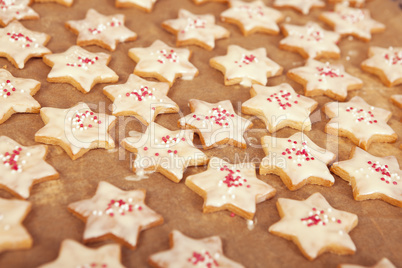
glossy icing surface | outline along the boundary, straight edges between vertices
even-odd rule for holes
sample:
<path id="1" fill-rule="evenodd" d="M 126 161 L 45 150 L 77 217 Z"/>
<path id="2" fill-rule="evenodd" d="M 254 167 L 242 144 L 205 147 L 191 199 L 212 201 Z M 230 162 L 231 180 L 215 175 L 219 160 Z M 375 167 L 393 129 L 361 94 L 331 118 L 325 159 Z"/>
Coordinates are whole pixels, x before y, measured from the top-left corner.
<path id="1" fill-rule="evenodd" d="M 13 20 L 21 20 L 27 17 L 32 18 L 38 19 L 40 17 L 39 16 L 33 9 L 29 7 L 29 5 L 31 1 L 29 0 L 2 0 L 0 3 L 0 20 L 6 25 Z"/>
<path id="2" fill-rule="evenodd" d="M 310 9 L 313 7 L 323 7 L 325 6 L 325 2 L 320 0 L 275 0 L 274 5 L 274 6 L 279 7 L 292 7 L 298 10 L 305 15 L 309 13 Z"/>
<path id="3" fill-rule="evenodd" d="M 339 268 L 396 268 L 387 258 L 383 258 L 374 265 L 369 267 L 367 266 L 355 265 L 349 264 L 345 264 L 339 265 Z"/>
<path id="4" fill-rule="evenodd" d="M 115 0 L 118 2 L 122 4 L 133 4 L 146 9 L 148 10 L 152 9 L 152 8 L 154 4 L 157 0 Z"/>

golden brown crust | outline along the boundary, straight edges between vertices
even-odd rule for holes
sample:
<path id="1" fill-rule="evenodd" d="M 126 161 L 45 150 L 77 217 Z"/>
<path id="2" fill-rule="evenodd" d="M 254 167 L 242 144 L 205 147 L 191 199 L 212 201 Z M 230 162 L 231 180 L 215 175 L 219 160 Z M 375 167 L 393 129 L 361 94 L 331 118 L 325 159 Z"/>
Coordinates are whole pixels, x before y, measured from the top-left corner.
<path id="1" fill-rule="evenodd" d="M 67 7 L 71 7 L 73 4 L 73 2 L 69 3 L 65 1 L 61 0 L 35 0 L 35 2 L 42 3 L 46 3 L 55 2 L 59 4 L 63 5 Z"/>

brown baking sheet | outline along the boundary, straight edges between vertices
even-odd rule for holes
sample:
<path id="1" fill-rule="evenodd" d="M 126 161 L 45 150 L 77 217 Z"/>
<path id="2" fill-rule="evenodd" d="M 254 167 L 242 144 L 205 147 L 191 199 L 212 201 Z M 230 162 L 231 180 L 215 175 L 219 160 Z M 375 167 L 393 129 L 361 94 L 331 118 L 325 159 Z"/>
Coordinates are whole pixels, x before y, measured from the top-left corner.
<path id="1" fill-rule="evenodd" d="M 277 195 L 272 199 L 257 205 L 256 226 L 250 232 L 245 220 L 226 211 L 209 214 L 201 213 L 203 200 L 182 182 L 177 185 L 158 173 L 151 174 L 148 179 L 135 182 L 125 180 L 126 176 L 134 175 L 130 169 L 130 160 L 133 156 L 121 148 L 117 151 L 93 150 L 73 162 L 60 147 L 50 145 L 47 161 L 59 171 L 61 179 L 34 185 L 29 200 L 34 206 L 23 223 L 33 238 L 33 247 L 29 250 L 0 253 L 0 267 L 36 267 L 57 258 L 61 240 L 69 238 L 81 241 L 85 224 L 67 211 L 67 205 L 75 201 L 92 197 L 99 181 L 106 181 L 126 190 L 141 188 L 147 189 L 146 204 L 164 216 L 164 224 L 141 233 L 136 251 L 122 248 L 122 263 L 128 267 L 147 267 L 147 258 L 151 254 L 168 248 L 168 234 L 175 228 L 196 239 L 218 234 L 223 239 L 224 251 L 228 257 L 248 267 L 335 267 L 341 263 L 372 265 L 383 257 L 387 257 L 398 266 L 402 266 L 402 209 L 379 200 L 359 202 L 353 200 L 351 188 L 346 182 L 337 177 L 334 186 L 329 188 L 308 185 L 295 192 L 290 192 L 276 175 L 257 176 L 277 189 Z M 111 53 L 112 59 L 109 66 L 119 75 L 119 82 L 124 84 L 136 65 L 128 56 L 128 49 L 132 47 L 149 46 L 156 38 L 175 46 L 175 37 L 162 29 L 160 25 L 164 20 L 177 17 L 178 9 L 183 8 L 198 14 L 211 13 L 217 16 L 228 7 L 224 4 L 213 3 L 197 6 L 190 0 L 158 0 L 152 13 L 145 13 L 136 9 L 115 9 L 113 0 L 76 0 L 70 9 L 54 3 L 38 4 L 32 6 L 40 15 L 40 20 L 22 22 L 27 28 L 44 32 L 53 36 L 47 47 L 55 53 L 62 52 L 75 43 L 77 37 L 63 26 L 66 20 L 84 18 L 86 11 L 91 7 L 104 14 L 123 13 L 126 17 L 126 26 L 139 34 L 137 41 L 119 44 L 117 50 Z M 335 208 L 358 214 L 359 224 L 350 234 L 357 247 L 356 255 L 342 256 L 326 253 L 311 262 L 304 258 L 296 246 L 291 242 L 268 233 L 267 228 L 279 219 L 275 204 L 278 197 L 304 199 L 316 192 L 321 192 Z M 188 47 L 194 52 L 191 61 L 199 70 L 199 76 L 192 81 L 178 80 L 171 89 L 168 96 L 178 103 L 184 116 L 189 113 L 188 100 L 194 98 L 212 102 L 229 99 L 238 111 L 245 100 L 249 99 L 249 88 L 238 86 L 224 86 L 222 74 L 208 65 L 210 57 L 226 54 L 228 44 L 236 44 L 248 49 L 266 47 L 269 57 L 284 67 L 284 74 L 291 68 L 302 65 L 304 61 L 298 54 L 279 50 L 278 43 L 284 37 L 259 34 L 243 37 L 236 26 L 217 22 L 231 31 L 231 38 L 217 41 L 215 50 L 210 51 L 194 46 Z M 402 165 L 402 152 L 399 148 L 402 134 L 402 111 L 388 101 L 392 94 L 402 93 L 402 86 L 386 88 L 377 77 L 364 73 L 358 66 L 365 59 L 369 45 L 385 46 L 402 46 L 402 13 L 396 2 L 388 0 L 373 0 L 366 5 L 372 12 L 374 18 L 387 25 L 385 33 L 374 35 L 372 41 L 368 43 L 356 40 L 342 39 L 339 45 L 342 52 L 340 61 L 344 64 L 348 72 L 364 80 L 363 90 L 350 93 L 348 99 L 357 94 L 370 104 L 391 110 L 393 115 L 388 124 L 398 133 L 399 139 L 393 144 L 372 144 L 368 152 L 378 156 L 394 155 Z M 6 59 L 0 59 L 0 66 L 5 66 L 14 76 L 38 79 L 43 85 L 35 97 L 43 107 L 68 108 L 81 101 L 98 105 L 97 111 L 105 111 L 110 114 L 111 101 L 102 94 L 103 84 L 96 85 L 89 94 L 84 95 L 69 85 L 45 82 L 50 68 L 39 59 L 31 59 L 23 70 L 15 69 Z M 230 161 L 251 161 L 258 163 L 265 154 L 258 146 L 260 137 L 268 134 L 261 120 L 254 120 L 254 126 L 246 135 L 250 143 L 246 150 L 228 146 L 205 151 L 208 156 L 226 157 Z M 349 140 L 326 135 L 323 131 L 328 120 L 320 110 L 323 104 L 333 100 L 323 96 L 313 98 L 320 103 L 312 117 L 314 129 L 307 134 L 312 140 L 338 154 L 340 160 L 346 159 L 353 145 Z M 0 135 L 6 135 L 25 145 L 34 145 L 34 133 L 44 125 L 38 114 L 19 114 L 0 125 Z M 131 130 L 142 131 L 146 129 L 135 118 L 120 118 L 112 133 L 118 144 Z M 321 10 L 314 10 L 308 17 L 287 9 L 282 13 L 290 19 L 290 23 L 303 24 L 310 20 L 317 20 Z M 156 122 L 171 129 L 177 129 L 178 114 L 159 115 Z M 283 82 L 290 83 L 298 93 L 302 93 L 302 87 L 283 76 L 269 79 L 268 85 L 276 85 Z M 275 133 L 276 137 L 287 137 L 296 131 L 286 128 Z M 198 167 L 185 170 L 185 176 L 203 171 L 207 167 Z M 99 47 L 91 46 L 85 49 L 98 52 L 109 52 Z M 6 191 L 0 191 L 0 197 L 13 198 Z M 110 242 L 89 244 L 94 247 Z M 269 6 L 274 1 L 265 1 Z M 198 136 L 194 142 L 200 144 Z"/>

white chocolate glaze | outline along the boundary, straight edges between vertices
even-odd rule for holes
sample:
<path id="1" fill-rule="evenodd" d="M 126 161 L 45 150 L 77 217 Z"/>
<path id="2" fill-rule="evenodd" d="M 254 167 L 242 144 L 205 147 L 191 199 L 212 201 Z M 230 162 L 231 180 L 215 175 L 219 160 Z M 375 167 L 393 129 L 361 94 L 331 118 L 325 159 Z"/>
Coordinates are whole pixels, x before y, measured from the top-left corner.
<path id="1" fill-rule="evenodd" d="M 266 56 L 266 48 L 259 48 L 252 50 L 248 50 L 236 45 L 228 45 L 227 55 L 212 58 L 211 61 L 223 66 L 225 69 L 224 75 L 226 80 L 241 79 L 240 85 L 250 87 L 254 83 L 258 83 L 263 85 L 267 85 L 267 78 L 281 74 L 283 68 Z"/>
<path id="2" fill-rule="evenodd" d="M 334 12 L 324 12 L 320 15 L 326 20 L 331 21 L 334 25 L 334 31 L 342 35 L 355 35 L 364 39 L 369 40 L 371 39 L 371 34 L 372 30 L 385 30 L 385 25 L 376 21 L 371 18 L 370 11 L 367 9 L 361 9 L 348 7 L 343 4 L 336 4 Z"/>
<path id="3" fill-rule="evenodd" d="M 369 48 L 369 58 L 362 62 L 361 64 L 372 68 L 381 69 L 384 74 L 388 80 L 392 83 L 397 80 L 402 79 L 402 47 L 394 47 L 384 48 L 373 46 Z"/>
<path id="4" fill-rule="evenodd" d="M 348 160 L 337 162 L 333 164 L 333 168 L 339 168 L 350 175 L 350 181 L 352 181 L 353 191 L 355 198 L 363 197 L 365 196 L 375 194 L 381 194 L 386 196 L 399 202 L 402 202 L 402 172 L 399 167 L 398 161 L 394 156 L 380 157 L 373 156 L 362 149 L 355 147 L 353 157 Z"/>
<path id="5" fill-rule="evenodd" d="M 95 194 L 92 198 L 79 201 L 69 204 L 68 208 L 87 220 L 83 237 L 84 240 L 95 239 L 105 235 L 110 234 L 122 240 L 131 247 L 135 247 L 137 243 L 139 232 L 159 224 L 163 223 L 163 217 L 144 204 L 145 196 L 145 190 L 138 190 L 124 191 L 102 180 L 99 184 Z"/>
<path id="6" fill-rule="evenodd" d="M 123 147 L 130 151 L 136 152 L 136 157 L 133 166 L 133 170 L 142 169 L 162 170 L 161 173 L 167 173 L 174 177 L 173 181 L 178 182 L 183 178 L 184 169 L 189 166 L 200 165 L 198 164 L 204 165 L 208 158 L 204 153 L 194 147 L 193 140 L 193 136 L 194 134 L 192 130 L 182 130 L 172 131 L 161 126 L 161 125 L 151 122 L 145 133 L 135 133 L 137 137 L 131 137 L 125 138 L 122 142 Z"/>
<path id="7" fill-rule="evenodd" d="M 277 130 L 278 125 L 286 122 L 302 124 L 302 128 L 311 129 L 311 121 L 309 117 L 310 113 L 314 110 L 318 103 L 314 100 L 297 94 L 289 84 L 284 83 L 277 86 L 269 87 L 254 84 L 251 90 L 251 94 L 252 98 L 246 101 L 242 105 L 242 113 L 248 113 L 248 112 L 244 109 L 253 109 L 256 113 L 250 113 L 248 114 L 254 114 L 264 121 L 268 131 L 272 133 Z"/>
<path id="8" fill-rule="evenodd" d="M 25 67 L 25 61 L 33 57 L 41 57 L 52 52 L 44 46 L 48 41 L 50 37 L 44 33 L 36 32 L 26 29 L 21 23 L 17 21 L 13 21 L 4 28 L 0 29 L 0 53 L 4 53 L 8 55 L 16 62 L 18 68 L 21 69 Z"/>
<path id="9" fill-rule="evenodd" d="M 217 103 L 210 103 L 203 101 L 194 99 L 190 99 L 189 103 L 192 113 L 180 119 L 179 124 L 183 127 L 194 129 L 195 128 L 202 137 L 202 142 L 205 147 L 211 147 L 223 141 L 227 141 L 224 143 L 231 143 L 232 140 L 240 146 L 246 144 L 245 140 L 243 136 L 245 131 L 252 126 L 251 121 L 237 115 L 234 110 L 233 106 L 229 100 L 221 101 Z"/>
<path id="10" fill-rule="evenodd" d="M 332 184 L 335 182 L 334 178 L 329 171 L 327 165 L 335 159 L 335 154 L 318 146 L 305 135 L 301 132 L 297 132 L 288 138 L 279 138 L 268 136 L 264 136 L 262 139 L 263 148 L 267 156 L 263 158 L 261 165 L 262 167 L 273 168 L 278 168 L 287 174 L 291 181 L 292 185 L 297 185 L 311 177 L 318 177 Z"/>
<path id="11" fill-rule="evenodd" d="M 312 59 L 308 59 L 305 66 L 296 68 L 289 70 L 289 73 L 296 75 L 307 81 L 305 85 L 305 92 L 307 96 L 313 91 L 318 89 L 330 92 L 345 99 L 347 96 L 349 86 L 359 84 L 363 84 L 362 80 L 356 77 L 352 76 L 345 72 L 344 66 L 341 64 L 336 64 L 324 63 Z"/>
<path id="12" fill-rule="evenodd" d="M 129 113 L 135 116 L 138 116 L 148 123 L 154 121 L 157 115 L 163 113 L 168 110 L 173 110 L 174 112 L 178 112 L 179 108 L 177 104 L 166 96 L 169 90 L 169 84 L 162 82 L 151 82 L 143 79 L 133 74 L 131 74 L 125 84 L 106 86 L 104 89 L 105 94 L 112 98 L 113 104 L 113 115 L 119 115 L 125 113 Z"/>
<path id="13" fill-rule="evenodd" d="M 320 0 L 275 0 L 274 4 L 272 4 L 276 7 L 292 7 L 298 10 L 305 15 L 309 13 L 310 9 L 314 7 L 325 7 L 325 2 L 324 2 Z"/>
<path id="14" fill-rule="evenodd" d="M 187 177 L 186 182 L 196 186 L 204 193 L 204 208 L 219 208 L 227 205 L 231 205 L 245 212 L 253 215 L 256 211 L 256 204 L 264 201 L 273 196 L 276 191 L 273 187 L 257 178 L 254 164 L 250 163 L 231 164 L 217 157 L 212 157 L 209 162 L 207 171 L 193 175 Z"/>
<path id="15" fill-rule="evenodd" d="M 26 18 L 33 19 L 39 19 L 39 15 L 31 8 L 28 5 L 30 4 L 31 0 L 4 0 L 0 1 L 0 20 L 3 24 L 7 25 L 10 22 L 14 20 L 22 20 Z"/>
<path id="16" fill-rule="evenodd" d="M 43 145 L 30 146 L 26 147 L 5 136 L 0 136 L 0 184 L 11 190 L 15 194 L 23 198 L 28 198 L 30 194 L 30 189 L 34 183 L 44 178 L 53 176 L 58 177 L 58 172 L 53 167 L 46 163 L 44 159 L 46 155 L 47 146 Z"/>
<path id="17" fill-rule="evenodd" d="M 104 80 L 109 80 L 114 78 L 117 80 L 118 76 L 114 71 L 107 66 L 111 56 L 105 53 L 92 53 L 78 46 L 71 46 L 69 49 L 62 53 L 47 55 L 43 58 L 53 63 L 52 69 L 48 75 L 48 78 L 65 78 L 72 79 L 81 85 L 85 92 L 89 92 L 96 83 L 100 83 Z"/>
<path id="18" fill-rule="evenodd" d="M 83 245 L 73 240 L 69 239 L 65 239 L 61 244 L 59 255 L 57 259 L 49 263 L 39 266 L 39 268 L 124 268 L 120 261 L 121 257 L 121 250 L 120 246 L 116 244 L 112 244 L 106 245 L 96 248 L 90 248 Z"/>
<path id="19" fill-rule="evenodd" d="M 383 258 L 374 265 L 369 267 L 367 266 L 356 265 L 350 264 L 342 264 L 337 267 L 340 268 L 396 268 L 387 258 Z"/>
<path id="20" fill-rule="evenodd" d="M 328 53 L 335 53 L 339 54 L 340 50 L 337 44 L 340 38 L 340 34 L 336 33 L 332 31 L 327 31 L 322 28 L 316 23 L 312 22 L 308 22 L 305 26 L 302 26 L 286 24 L 283 26 L 286 31 L 286 37 L 280 41 L 280 44 L 289 46 L 294 47 L 299 47 L 305 51 L 310 58 L 316 58 L 319 54 Z"/>
<path id="21" fill-rule="evenodd" d="M 118 14 L 107 16 L 103 15 L 99 13 L 93 9 L 88 9 L 85 19 L 81 20 L 71 20 L 66 22 L 67 25 L 79 32 L 77 42 L 88 42 L 98 40 L 105 44 L 113 50 L 116 50 L 116 42 L 124 42 L 129 39 L 135 39 L 137 35 L 133 32 L 124 26 L 124 22 L 125 18 L 123 14 Z"/>
<path id="22" fill-rule="evenodd" d="M 73 155 L 78 154 L 81 149 L 107 148 L 102 143 L 108 143 L 107 147 L 110 148 L 114 148 L 114 142 L 112 138 L 108 133 L 109 128 L 116 118 L 115 116 L 111 116 L 101 113 L 93 113 L 86 103 L 80 103 L 68 109 L 63 109 L 46 107 L 41 109 L 41 113 L 42 119 L 49 119 L 44 123 L 47 124 L 35 134 L 35 137 L 39 137 L 51 139 L 55 139 L 60 142 L 69 146 Z"/>
<path id="23" fill-rule="evenodd" d="M 366 142 L 375 135 L 394 135 L 395 132 L 387 123 L 392 114 L 387 110 L 369 105 L 359 96 L 355 96 L 350 101 L 343 103 L 335 102 L 327 103 L 325 106 L 325 110 L 327 110 L 334 115 L 327 114 L 331 119 L 326 126 L 335 129 L 350 131 L 359 141 L 359 147 L 362 142 Z"/>
<path id="24" fill-rule="evenodd" d="M 4 118 L 5 114 L 11 110 L 15 113 L 23 113 L 28 112 L 32 110 L 40 109 L 40 104 L 32 97 L 36 92 L 38 86 L 40 86 L 40 82 L 32 79 L 18 78 L 14 77 L 11 73 L 4 69 L 0 69 L 0 122 Z"/>
<path id="25" fill-rule="evenodd" d="M 177 42 L 192 40 L 197 40 L 201 42 L 210 48 L 214 48 L 215 44 L 215 39 L 219 39 L 224 38 L 229 36 L 230 32 L 224 28 L 215 24 L 215 18 L 213 15 L 209 14 L 202 15 L 194 14 L 184 9 L 180 9 L 178 15 L 178 19 L 172 19 L 164 21 L 162 24 L 163 25 L 173 29 L 177 32 Z"/>
<path id="26" fill-rule="evenodd" d="M 134 73 L 137 71 L 141 73 L 146 73 L 148 74 L 157 73 L 167 80 L 172 85 L 176 77 L 179 76 L 185 80 L 191 80 L 198 74 L 198 70 L 189 61 L 191 53 L 190 50 L 183 48 L 173 48 L 167 45 L 163 42 L 157 39 L 152 45 L 146 48 L 131 48 L 129 51 L 129 55 L 136 61 L 133 57 L 135 56 L 138 60 Z"/>
<path id="27" fill-rule="evenodd" d="M 6 199 L 0 198 L 0 253 L 5 250 L 12 249 L 26 248 L 28 243 L 29 247 L 32 243 L 32 239 L 30 235 L 22 224 L 25 217 L 31 209 L 31 203 L 27 201 L 15 200 Z M 19 246 L 19 244 L 25 244 L 25 246 Z"/>
<path id="28" fill-rule="evenodd" d="M 221 237 L 215 236 L 199 239 L 193 239 L 186 236 L 177 230 L 173 230 L 170 235 L 170 244 L 172 245 L 171 249 L 150 255 L 150 261 L 159 267 L 170 268 L 186 267 L 189 268 L 193 267 L 196 268 L 214 268 L 218 267 L 233 268 L 242 268 L 244 266 L 227 258 L 223 254 Z"/>
<path id="29" fill-rule="evenodd" d="M 238 21 L 246 32 L 251 31 L 256 28 L 261 28 L 275 32 L 279 34 L 279 28 L 277 22 L 281 21 L 283 17 L 282 13 L 272 8 L 267 7 L 261 0 L 258 0 L 250 2 L 246 2 L 238 0 L 233 0 L 229 2 L 230 4 L 230 8 L 221 13 L 220 17 L 224 22 L 227 19 Z"/>
<path id="30" fill-rule="evenodd" d="M 116 0 L 116 2 L 123 5 L 128 4 L 132 4 L 143 8 L 147 10 L 150 10 L 154 7 L 153 6 L 157 0 Z"/>
<path id="31" fill-rule="evenodd" d="M 326 251 L 330 251 L 329 248 L 337 248 L 346 249 L 350 251 L 356 251 L 356 248 L 348 233 L 357 225 L 358 217 L 354 214 L 340 210 L 334 209 L 320 193 L 313 193 L 310 197 L 303 201 L 299 201 L 285 198 L 279 198 L 277 205 L 282 213 L 280 221 L 274 224 L 269 227 L 269 232 L 282 235 L 291 236 L 293 241 L 297 241 L 303 254 L 310 259 L 314 259 L 320 254 Z"/>

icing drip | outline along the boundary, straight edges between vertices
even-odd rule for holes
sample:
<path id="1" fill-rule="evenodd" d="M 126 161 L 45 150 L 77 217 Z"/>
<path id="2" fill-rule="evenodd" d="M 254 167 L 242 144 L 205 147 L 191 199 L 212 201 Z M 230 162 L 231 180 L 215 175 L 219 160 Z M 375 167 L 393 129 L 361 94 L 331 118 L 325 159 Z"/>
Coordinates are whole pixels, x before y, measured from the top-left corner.
<path id="1" fill-rule="evenodd" d="M 108 22 L 105 24 L 100 24 L 95 28 L 88 28 L 88 30 L 91 34 L 95 35 L 100 34 L 105 30 L 108 28 L 118 27 L 122 25 L 122 23 L 116 18 L 112 18 L 112 21 Z"/>
<path id="2" fill-rule="evenodd" d="M 258 58 L 252 54 L 248 55 L 243 54 L 241 59 L 239 60 L 241 61 L 235 61 L 236 64 L 240 64 L 237 66 L 242 67 L 242 64 L 244 64 L 248 65 L 253 62 L 258 62 Z"/>
<path id="3" fill-rule="evenodd" d="M 22 171 L 22 167 L 26 162 L 25 160 L 19 161 L 19 158 L 21 154 L 23 148 L 16 146 L 14 150 L 11 152 L 5 152 L 4 154 L 0 154 L 0 158 L 3 162 L 3 165 L 10 168 L 12 171 L 12 173 L 18 172 L 19 173 L 23 172 Z M 27 156 L 30 156 L 30 153 L 27 153 Z"/>
<path id="4" fill-rule="evenodd" d="M 288 141 L 292 146 L 285 149 L 286 150 L 282 152 L 282 155 L 287 156 L 288 160 L 293 160 L 294 163 L 298 163 L 296 166 L 301 167 L 303 162 L 307 161 L 314 161 L 315 159 L 310 153 L 309 155 L 310 150 L 307 145 L 307 142 L 305 141 L 301 143 L 301 147 L 299 144 L 298 146 L 298 142 L 290 139 L 288 139 Z"/>
<path id="5" fill-rule="evenodd" d="M 231 120 L 229 120 L 230 117 L 234 117 L 234 113 L 229 113 L 226 109 L 222 109 L 221 104 L 217 107 L 213 108 L 207 112 L 211 115 L 207 116 L 201 116 L 193 115 L 193 118 L 197 120 L 198 121 L 203 120 L 202 125 L 205 126 L 205 122 L 207 122 L 211 124 L 215 124 L 225 128 L 225 127 L 229 127 Z"/>
<path id="6" fill-rule="evenodd" d="M 0 84 L 0 97 L 6 98 L 13 95 L 12 94 L 16 91 L 16 89 L 13 84 L 12 84 L 10 80 L 7 80 L 4 84 L 4 82 Z M 20 90 L 22 94 L 23 92 L 24 94 L 24 90 Z"/>
<path id="7" fill-rule="evenodd" d="M 399 52 L 390 53 L 386 53 L 384 57 L 386 61 L 387 64 L 392 65 L 402 65 L 402 51 L 397 51 Z"/>
<path id="8" fill-rule="evenodd" d="M 368 161 L 367 164 L 369 165 L 368 170 L 375 174 L 377 177 L 379 179 L 387 184 L 393 183 L 391 184 L 396 185 L 397 185 L 399 180 L 400 180 L 400 176 L 396 173 L 390 173 L 389 168 L 388 170 L 388 165 L 381 165 L 378 161 L 374 162 L 372 161 Z M 368 175 L 366 175 L 366 179 L 367 178 L 371 177 Z M 354 172 L 359 173 L 359 169 Z"/>
<path id="9" fill-rule="evenodd" d="M 370 111 L 366 111 L 363 109 L 357 109 L 353 107 L 347 107 L 346 110 L 346 112 L 350 112 L 357 123 L 359 122 L 363 122 L 369 125 L 374 123 L 378 123 L 378 121 L 373 118 L 375 117 L 374 114 Z M 370 108 L 374 109 L 374 107 L 372 107 Z"/>
<path id="10" fill-rule="evenodd" d="M 157 61 L 162 64 L 163 64 L 167 61 L 172 62 L 170 63 L 175 63 L 179 61 L 177 53 L 172 49 L 168 53 L 166 49 L 162 49 L 157 51 L 158 54 L 161 54 L 161 56 L 158 56 L 158 60 Z"/>
<path id="11" fill-rule="evenodd" d="M 93 58 L 93 59 L 86 57 L 84 58 L 79 56 L 77 57 L 78 61 L 77 63 L 66 63 L 66 66 L 75 67 L 81 67 L 86 70 L 88 70 L 88 66 L 95 64 L 99 59 L 98 57 Z"/>
<path id="12" fill-rule="evenodd" d="M 330 217 L 330 213 L 332 212 L 332 208 L 327 208 L 327 212 L 326 214 L 324 210 L 318 210 L 317 208 L 313 207 L 311 211 L 309 212 L 309 216 L 304 218 L 301 218 L 301 221 L 309 227 L 320 225 L 325 226 L 331 222 L 335 223 L 340 224 L 343 222 L 339 219 L 334 218 L 336 217 Z M 340 234 L 342 234 L 342 231 L 340 231 Z"/>
<path id="13" fill-rule="evenodd" d="M 271 94 L 268 99 L 266 100 L 270 102 L 277 101 L 277 102 L 281 109 L 285 110 L 289 107 L 292 107 L 292 102 L 295 104 L 298 104 L 298 100 L 288 102 L 293 97 L 291 93 L 285 90 L 280 90 L 280 94 L 277 93 Z M 295 97 L 300 98 L 300 96 L 298 93 Z"/>
<path id="14" fill-rule="evenodd" d="M 241 176 L 240 170 L 235 170 L 235 171 L 227 167 L 229 166 L 225 165 L 219 170 L 222 171 L 227 171 L 228 173 L 224 178 L 224 179 L 219 182 L 218 186 L 221 186 L 222 184 L 226 184 L 228 188 L 235 187 L 243 186 L 243 183 L 247 183 L 247 180 Z M 251 185 L 247 184 L 247 188 L 250 188 L 250 186 Z"/>
<path id="15" fill-rule="evenodd" d="M 205 251 L 199 252 L 193 251 L 192 255 L 189 259 L 188 257 L 188 262 L 197 267 L 203 267 L 208 268 L 219 267 L 219 263 L 214 259 L 208 251 L 204 250 Z M 217 253 L 216 254 L 219 258 L 219 254 Z"/>
<path id="16" fill-rule="evenodd" d="M 206 28 L 206 21 L 202 19 L 198 18 L 194 19 L 195 18 L 187 18 L 187 24 L 183 30 L 181 30 L 181 33 L 186 33 L 184 32 L 190 31 L 194 29 L 198 29 L 202 28 L 202 29 Z"/>
<path id="17" fill-rule="evenodd" d="M 34 43 L 35 39 L 21 33 L 12 31 L 14 32 L 7 32 L 7 34 L 9 37 L 9 41 L 13 43 L 13 42 L 17 42 L 21 43 L 21 47 L 23 48 L 27 48 L 33 46 L 36 48 L 40 47 L 39 46 L 39 44 L 35 42 Z"/>
<path id="18" fill-rule="evenodd" d="M 102 121 L 97 119 L 99 118 L 93 114 L 95 113 L 88 110 L 82 113 L 81 113 L 77 111 L 74 117 L 70 118 L 69 118 L 72 123 L 72 129 L 74 132 L 77 128 L 81 131 L 94 127 L 93 123 L 94 124 L 98 124 L 99 126 L 102 122 Z"/>

